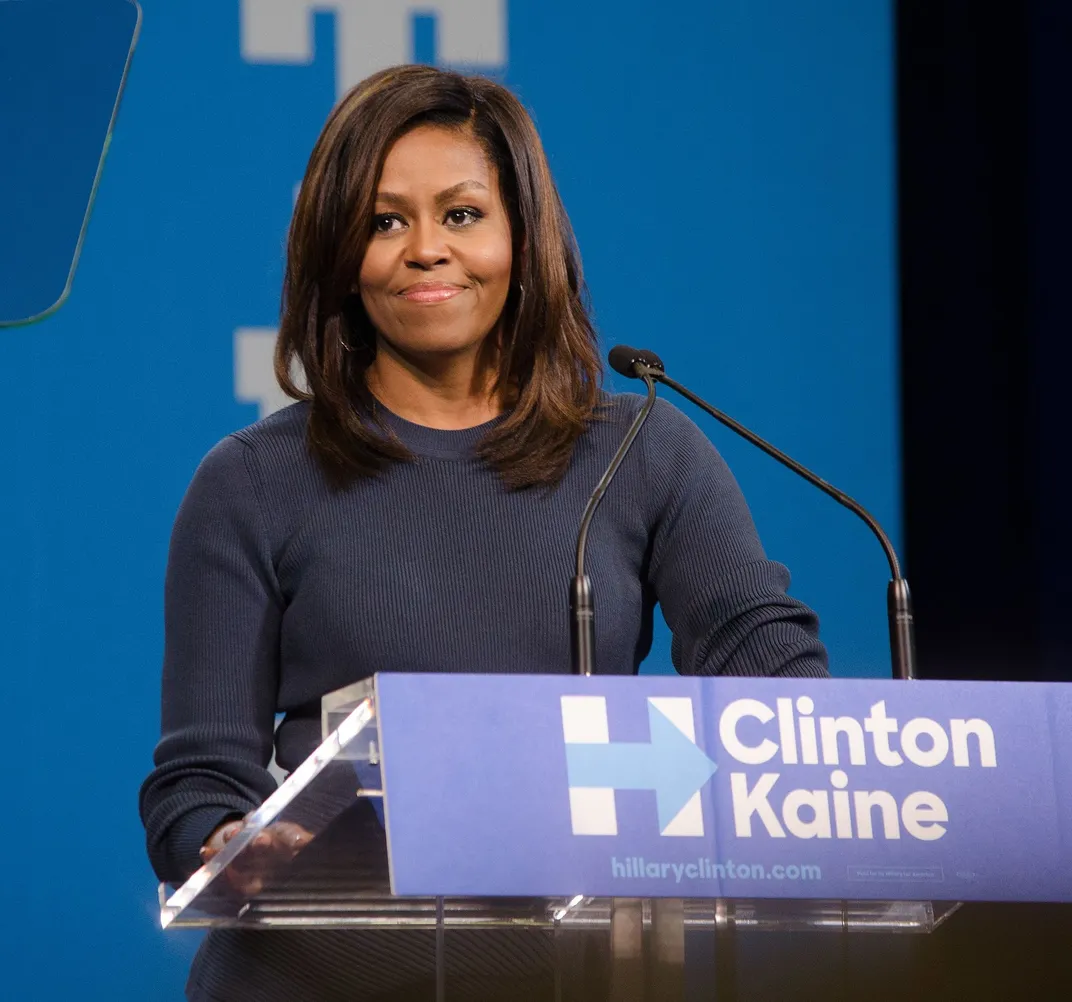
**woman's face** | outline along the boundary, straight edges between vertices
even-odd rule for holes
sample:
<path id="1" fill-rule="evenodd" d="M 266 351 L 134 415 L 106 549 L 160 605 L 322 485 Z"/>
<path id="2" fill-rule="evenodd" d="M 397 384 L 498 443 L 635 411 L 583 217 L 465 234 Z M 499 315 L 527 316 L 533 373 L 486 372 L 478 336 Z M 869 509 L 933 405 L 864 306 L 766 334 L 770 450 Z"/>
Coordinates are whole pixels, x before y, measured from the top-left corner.
<path id="1" fill-rule="evenodd" d="M 507 297 L 512 273 L 512 250 L 509 218 L 500 193 L 497 172 L 469 130 L 421 125 L 398 140 L 389 151 L 377 189 L 372 235 L 360 270 L 360 292 L 365 309 L 381 340 L 403 357 L 474 353 L 497 325 Z"/>

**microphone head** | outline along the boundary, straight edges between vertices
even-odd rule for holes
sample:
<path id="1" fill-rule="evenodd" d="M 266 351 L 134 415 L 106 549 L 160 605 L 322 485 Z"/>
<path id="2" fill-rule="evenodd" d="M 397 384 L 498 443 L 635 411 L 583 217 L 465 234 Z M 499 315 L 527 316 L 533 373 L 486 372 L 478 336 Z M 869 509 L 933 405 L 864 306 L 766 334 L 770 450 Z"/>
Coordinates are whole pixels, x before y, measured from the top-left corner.
<path id="1" fill-rule="evenodd" d="M 648 350 L 638 349 L 623 345 L 618 345 L 609 351 L 608 360 L 610 365 L 614 371 L 629 378 L 639 378 L 639 374 L 636 370 L 637 364 L 662 371 L 665 367 L 657 354 Z"/>

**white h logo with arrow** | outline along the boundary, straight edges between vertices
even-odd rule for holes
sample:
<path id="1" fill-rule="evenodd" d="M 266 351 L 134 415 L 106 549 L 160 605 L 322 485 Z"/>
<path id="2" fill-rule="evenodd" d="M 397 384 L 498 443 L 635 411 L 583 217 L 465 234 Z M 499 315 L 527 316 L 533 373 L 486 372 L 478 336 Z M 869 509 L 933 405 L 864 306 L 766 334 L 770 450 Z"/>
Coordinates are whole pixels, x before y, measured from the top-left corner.
<path id="1" fill-rule="evenodd" d="M 437 62 L 444 65 L 499 68 L 506 63 L 506 21 L 505 0 L 241 0 L 242 57 L 251 63 L 311 64 L 314 58 L 312 19 L 315 12 L 333 12 L 336 23 L 336 77 L 338 98 L 374 71 L 413 60 L 412 22 L 415 15 L 426 14 L 435 16 L 437 29 Z"/>
<path id="2" fill-rule="evenodd" d="M 692 700 L 686 697 L 649 697 L 648 702 L 650 741 L 646 743 L 610 743 L 606 701 L 602 696 L 562 696 L 561 703 L 568 775 L 572 830 L 575 835 L 618 835 L 614 790 L 639 789 L 655 791 L 660 833 L 665 836 L 704 836 L 700 790 L 718 768 L 696 744 Z"/>

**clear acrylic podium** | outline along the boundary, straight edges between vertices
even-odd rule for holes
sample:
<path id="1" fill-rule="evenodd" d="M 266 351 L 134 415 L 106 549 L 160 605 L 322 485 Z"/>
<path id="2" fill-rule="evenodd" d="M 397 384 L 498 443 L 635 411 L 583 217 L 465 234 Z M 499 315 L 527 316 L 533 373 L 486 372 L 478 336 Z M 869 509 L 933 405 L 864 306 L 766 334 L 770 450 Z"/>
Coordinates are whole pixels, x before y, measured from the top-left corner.
<path id="1" fill-rule="evenodd" d="M 163 928 L 220 927 L 334 929 L 425 930 L 435 941 L 436 978 L 441 992 L 450 978 L 450 943 L 452 931 L 507 930 L 522 963 L 549 966 L 555 998 L 681 998 L 686 937 L 698 933 L 720 934 L 746 930 L 911 933 L 930 933 L 960 906 L 926 901 L 876 901 L 691 899 L 505 898 L 411 898 L 392 896 L 378 752 L 380 747 L 374 681 L 369 680 L 325 696 L 322 702 L 322 745 L 288 777 L 223 850 L 178 889 L 159 888 Z M 526 936 L 534 949 L 523 948 Z"/>

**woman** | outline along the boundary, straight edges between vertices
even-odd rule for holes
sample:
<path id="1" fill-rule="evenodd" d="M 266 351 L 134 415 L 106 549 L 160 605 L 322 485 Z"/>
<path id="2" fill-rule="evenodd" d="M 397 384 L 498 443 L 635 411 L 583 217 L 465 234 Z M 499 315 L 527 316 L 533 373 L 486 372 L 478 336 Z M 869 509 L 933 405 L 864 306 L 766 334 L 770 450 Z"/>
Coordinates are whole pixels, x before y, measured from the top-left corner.
<path id="1" fill-rule="evenodd" d="M 286 714 L 273 739 L 278 763 L 291 770 L 318 744 L 320 696 L 377 671 L 567 672 L 569 668 L 567 600 L 575 535 L 581 509 L 639 407 L 639 397 L 602 394 L 596 338 L 583 302 L 580 268 L 570 229 L 533 124 L 515 97 L 494 82 L 411 65 L 378 73 L 354 89 L 333 112 L 312 154 L 292 222 L 276 364 L 280 384 L 300 402 L 224 440 L 202 461 L 178 515 L 168 564 L 162 737 L 140 799 L 150 856 L 160 879 L 179 883 L 214 853 L 275 786 L 268 772 L 276 713 Z M 588 541 L 588 566 L 598 596 L 597 663 L 600 671 L 633 674 L 650 647 L 653 605 L 658 601 L 673 632 L 673 663 L 682 673 L 822 676 L 826 669 L 814 614 L 787 595 L 787 571 L 765 558 L 743 499 L 726 466 L 702 433 L 676 409 L 660 401 L 602 505 Z M 354 998 L 370 990 L 368 950 L 347 948 L 349 934 L 232 932 L 208 937 L 191 977 L 190 998 Z M 287 985 L 285 962 L 265 978 L 267 950 L 299 953 L 305 935 L 334 967 L 330 986 Z"/>

